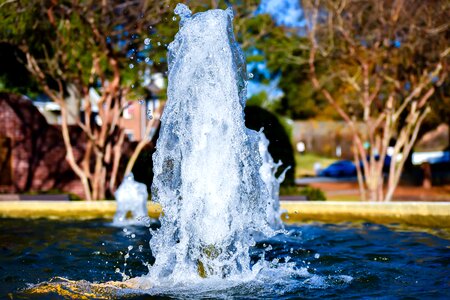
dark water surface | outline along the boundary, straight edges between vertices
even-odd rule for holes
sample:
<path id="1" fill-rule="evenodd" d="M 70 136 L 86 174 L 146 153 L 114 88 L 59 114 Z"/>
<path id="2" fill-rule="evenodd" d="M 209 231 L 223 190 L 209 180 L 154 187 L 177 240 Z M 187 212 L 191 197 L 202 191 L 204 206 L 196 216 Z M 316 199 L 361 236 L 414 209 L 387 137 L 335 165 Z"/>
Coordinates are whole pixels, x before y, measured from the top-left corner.
<path id="1" fill-rule="evenodd" d="M 220 296 L 237 298 L 334 299 L 342 298 L 367 299 L 450 299 L 450 240 L 426 232 L 406 230 L 402 228 L 368 223 L 344 223 L 336 224 L 310 223 L 287 227 L 289 235 L 281 235 L 259 243 L 252 251 L 252 257 L 256 262 L 265 250 L 265 259 L 271 261 L 277 258 L 282 262 L 288 257 L 290 262 L 295 262 L 298 268 L 307 268 L 307 272 L 322 280 L 323 284 L 310 284 L 303 278 L 298 279 L 299 285 L 287 289 L 282 282 L 274 283 L 272 287 L 259 291 L 254 289 L 224 292 Z M 105 220 L 85 221 L 66 221 L 11 219 L 0 219 L 0 299 L 30 297 L 19 292 L 31 284 L 48 281 L 56 277 L 94 282 L 118 281 L 123 276 L 115 271 L 117 267 L 127 275 L 136 276 L 147 274 L 147 263 L 152 264 L 153 260 L 148 244 L 150 236 L 148 228 L 140 227 L 115 228 Z M 64 298 L 54 294 L 32 297 L 42 299 Z M 129 246 L 133 247 L 129 252 L 129 258 L 125 259 Z M 160 296 L 177 298 L 176 294 Z M 198 296 L 208 298 L 207 294 Z M 139 298 L 151 298 L 147 295 Z"/>

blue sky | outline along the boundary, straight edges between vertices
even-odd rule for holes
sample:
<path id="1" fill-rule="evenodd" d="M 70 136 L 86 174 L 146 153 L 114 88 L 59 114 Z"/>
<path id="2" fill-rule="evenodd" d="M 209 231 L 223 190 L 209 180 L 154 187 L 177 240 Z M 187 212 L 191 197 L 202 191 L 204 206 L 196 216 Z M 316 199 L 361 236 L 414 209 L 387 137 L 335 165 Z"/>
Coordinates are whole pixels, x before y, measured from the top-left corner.
<path id="1" fill-rule="evenodd" d="M 297 27 L 302 26 L 306 23 L 301 19 L 303 14 L 300 5 L 299 0 L 262 0 L 256 12 L 257 14 L 266 13 L 270 14 L 278 25 L 286 26 L 291 27 Z"/>

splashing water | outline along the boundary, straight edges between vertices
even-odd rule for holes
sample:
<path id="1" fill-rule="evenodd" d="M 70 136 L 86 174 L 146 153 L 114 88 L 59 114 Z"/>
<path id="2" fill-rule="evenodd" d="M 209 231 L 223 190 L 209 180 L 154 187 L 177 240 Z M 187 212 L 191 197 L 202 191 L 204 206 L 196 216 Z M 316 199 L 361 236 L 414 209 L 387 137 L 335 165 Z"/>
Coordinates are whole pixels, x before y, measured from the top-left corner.
<path id="1" fill-rule="evenodd" d="M 270 196 L 270 199 L 267 204 L 267 212 L 266 210 L 267 219 L 272 228 L 277 229 L 283 228 L 283 224 L 280 217 L 279 192 L 280 185 L 284 180 L 286 172 L 292 167 L 289 166 L 280 174 L 278 178 L 274 175 L 282 164 L 282 162 L 274 163 L 274 161 L 268 150 L 269 141 L 261 130 L 258 134 L 259 136 L 259 144 L 258 142 L 260 156 L 261 156 L 263 163 L 259 171 L 260 175 L 266 186 L 268 192 Z"/>
<path id="2" fill-rule="evenodd" d="M 276 232 L 273 227 L 280 228 L 278 205 L 272 195 L 277 195 L 276 186 L 271 182 L 273 175 L 273 161 L 267 151 L 268 142 L 264 135 L 245 127 L 243 110 L 245 103 L 247 73 L 243 54 L 235 40 L 232 28 L 232 10 L 212 10 L 192 16 L 185 5 L 179 4 L 175 11 L 181 18 L 181 27 L 174 40 L 169 46 L 169 72 L 168 101 L 161 120 L 162 125 L 154 160 L 154 182 L 152 187 L 153 199 L 162 204 L 164 215 L 161 219 L 161 229 L 155 232 L 150 244 L 157 261 L 150 270 L 149 276 L 156 281 L 166 278 L 173 281 L 199 277 L 229 277 L 251 273 L 249 248 L 255 244 L 254 234 L 273 236 Z"/>
<path id="3" fill-rule="evenodd" d="M 223 298 L 246 295 L 273 295 L 280 296 L 294 292 L 304 287 L 325 288 L 333 281 L 346 286 L 353 278 L 343 275 L 325 277 L 311 273 L 303 261 L 303 267 L 294 261 L 290 262 L 290 256 L 271 257 L 272 246 L 263 246 L 264 251 L 255 258 L 256 239 L 271 237 L 283 243 L 295 237 L 296 232 L 285 232 L 280 217 L 278 195 L 279 187 L 287 169 L 277 178 L 275 174 L 281 163 L 275 163 L 268 151 L 269 142 L 262 131 L 256 132 L 245 127 L 244 113 L 247 77 L 244 57 L 232 34 L 232 10 L 212 10 L 192 15 L 187 6 L 179 3 L 175 11 L 180 18 L 181 27 L 174 40 L 169 46 L 169 74 L 168 99 L 161 121 L 160 135 L 157 144 L 157 150 L 153 156 L 154 174 L 152 193 L 153 200 L 160 203 L 163 209 L 160 228 L 152 232 L 150 247 L 155 260 L 147 275 L 130 279 L 121 272 L 124 282 L 92 283 L 81 281 L 58 280 L 37 285 L 29 289 L 33 293 L 48 293 L 60 290 L 115 297 L 135 296 L 144 294 L 157 295 Z M 147 215 L 146 206 L 141 206 L 147 195 L 132 178 L 127 177 L 116 192 L 119 210 L 114 220 L 121 220 L 130 208 L 124 205 L 133 193 L 133 207 L 138 207 L 139 213 Z M 274 236 L 281 231 L 287 235 Z M 287 250 L 279 248 L 280 253 Z M 295 255 L 291 247 L 290 254 Z"/>
<path id="4" fill-rule="evenodd" d="M 141 219 L 148 218 L 147 202 L 148 196 L 146 185 L 138 182 L 134 180 L 134 175 L 131 173 L 126 176 L 115 193 L 115 197 L 117 202 L 117 209 L 113 221 L 113 225 L 119 226 L 135 224 L 139 224 Z"/>

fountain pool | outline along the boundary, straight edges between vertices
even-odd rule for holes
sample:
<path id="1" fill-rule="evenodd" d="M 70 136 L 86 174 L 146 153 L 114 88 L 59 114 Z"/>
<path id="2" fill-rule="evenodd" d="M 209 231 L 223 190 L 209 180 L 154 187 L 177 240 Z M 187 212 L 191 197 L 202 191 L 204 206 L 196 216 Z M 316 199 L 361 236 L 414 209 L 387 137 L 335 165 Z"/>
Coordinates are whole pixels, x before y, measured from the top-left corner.
<path id="1" fill-rule="evenodd" d="M 136 277 L 149 273 L 145 264 L 154 262 L 148 245 L 150 236 L 147 227 L 126 226 L 126 232 L 121 228 L 110 226 L 110 220 L 77 221 L 8 219 L 0 219 L 1 232 L 0 237 L 0 298 L 5 299 L 10 295 L 15 299 L 53 299 L 76 298 L 80 299 L 109 297 L 116 298 L 145 299 L 153 297 L 160 299 L 181 298 L 234 298 L 335 299 L 347 298 L 418 299 L 445 299 L 450 293 L 448 268 L 450 263 L 450 240 L 429 233 L 414 231 L 394 226 L 387 226 L 370 223 L 342 223 L 336 224 L 314 223 L 286 226 L 289 234 L 276 236 L 259 242 L 251 250 L 251 257 L 255 259 L 265 253 L 265 260 L 271 262 L 278 258 L 282 263 L 287 257 L 303 271 L 291 274 L 276 273 L 263 275 L 257 280 L 225 285 L 201 286 L 181 286 L 172 290 L 138 290 L 118 288 L 114 286 L 95 288 L 86 282 L 120 281 L 123 276 L 114 269 L 124 270 L 125 256 L 131 244 L 125 273 Z"/>
<path id="2" fill-rule="evenodd" d="M 283 226 L 279 217 L 278 188 L 283 176 L 275 177 L 277 166 L 267 152 L 267 142 L 263 133 L 247 129 L 244 120 L 246 81 L 245 59 L 233 35 L 231 10 L 213 10 L 192 15 L 186 6 L 178 5 L 175 12 L 181 17 L 180 30 L 169 47 L 169 73 L 168 100 L 161 121 L 161 130 L 153 160 L 154 172 L 152 199 L 161 205 L 160 226 L 149 229 L 125 223 L 119 228 L 104 220 L 90 221 L 63 221 L 16 219 L 1 219 L 0 296 L 14 298 L 179 298 L 327 298 L 396 297 L 443 298 L 450 293 L 448 268 L 450 241 L 425 233 L 406 231 L 368 223 L 351 223 L 333 224 L 317 223 Z M 139 216 L 147 213 L 144 196 L 134 197 Z M 130 208 L 121 206 L 123 197 L 118 193 L 118 206 L 124 213 L 115 217 L 121 221 Z M 128 194 L 126 185 L 131 179 L 124 183 L 121 190 Z"/>

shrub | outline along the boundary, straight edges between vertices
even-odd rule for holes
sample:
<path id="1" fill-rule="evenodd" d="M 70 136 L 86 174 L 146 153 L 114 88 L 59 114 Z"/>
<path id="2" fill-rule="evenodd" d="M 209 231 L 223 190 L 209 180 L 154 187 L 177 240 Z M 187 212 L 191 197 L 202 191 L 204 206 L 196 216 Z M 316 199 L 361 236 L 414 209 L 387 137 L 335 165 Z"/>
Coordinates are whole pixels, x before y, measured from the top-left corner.
<path id="1" fill-rule="evenodd" d="M 304 188 L 300 190 L 300 195 L 306 196 L 309 201 L 321 201 L 326 200 L 326 198 L 324 192 L 320 189 L 307 186 L 307 187 Z"/>

